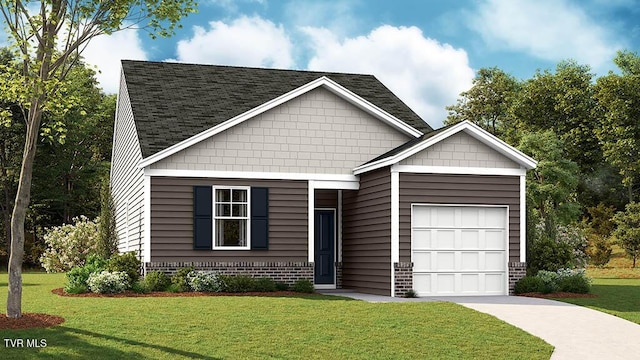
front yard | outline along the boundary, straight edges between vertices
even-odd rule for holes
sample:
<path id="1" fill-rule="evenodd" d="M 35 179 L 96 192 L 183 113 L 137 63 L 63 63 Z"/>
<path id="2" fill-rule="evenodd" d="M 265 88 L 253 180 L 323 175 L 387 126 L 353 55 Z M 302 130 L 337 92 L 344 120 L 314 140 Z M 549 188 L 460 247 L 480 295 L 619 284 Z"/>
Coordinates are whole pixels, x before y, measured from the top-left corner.
<path id="1" fill-rule="evenodd" d="M 400 303 L 374 304 L 326 296 L 286 297 L 184 297 L 142 298 L 72 298 L 53 295 L 51 289 L 63 286 L 64 275 L 31 273 L 24 276 L 24 290 L 23 311 L 47 313 L 64 317 L 66 321 L 61 326 L 45 329 L 23 330 L 0 330 L 3 339 L 46 339 L 46 348 L 6 348 L 2 349 L 2 359 L 62 358 L 67 359 L 139 358 L 266 359 L 327 359 L 336 358 L 387 359 L 391 358 L 470 359 L 549 359 L 553 348 L 541 340 L 490 316 L 450 303 Z M 0 276 L 0 307 L 6 308 L 6 273 Z"/>

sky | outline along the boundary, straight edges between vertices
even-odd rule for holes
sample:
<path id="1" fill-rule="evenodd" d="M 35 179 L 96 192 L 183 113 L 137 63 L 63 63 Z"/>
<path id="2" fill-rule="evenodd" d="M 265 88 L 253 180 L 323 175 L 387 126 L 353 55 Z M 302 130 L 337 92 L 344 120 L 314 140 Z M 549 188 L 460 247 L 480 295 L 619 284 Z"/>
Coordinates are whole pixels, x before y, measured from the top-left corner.
<path id="1" fill-rule="evenodd" d="M 537 70 L 554 69 L 559 61 L 570 59 L 591 66 L 594 75 L 603 75 L 615 69 L 612 60 L 618 50 L 626 49 L 640 53 L 640 0 L 393 0 L 343 0 L 327 1 L 293 0 L 199 0 L 199 12 L 183 20 L 182 26 L 172 38 L 152 40 L 144 31 L 129 30 L 94 39 L 84 53 L 86 61 L 99 69 L 98 79 L 107 93 L 117 92 L 120 70 L 120 59 L 164 61 L 306 70 L 314 70 L 373 74 L 433 127 L 440 127 L 447 114 L 445 106 L 455 104 L 460 92 L 469 90 L 477 69 L 496 66 L 520 79 L 531 78 Z"/>

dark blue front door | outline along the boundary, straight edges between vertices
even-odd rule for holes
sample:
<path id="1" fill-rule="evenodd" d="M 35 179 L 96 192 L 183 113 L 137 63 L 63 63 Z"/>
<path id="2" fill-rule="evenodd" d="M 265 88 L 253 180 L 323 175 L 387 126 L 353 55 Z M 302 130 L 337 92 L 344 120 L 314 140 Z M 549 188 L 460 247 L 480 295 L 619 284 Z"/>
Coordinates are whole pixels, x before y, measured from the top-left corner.
<path id="1" fill-rule="evenodd" d="M 334 247 L 335 239 L 334 210 L 315 210 L 315 261 L 314 280 L 315 284 L 334 284 Z"/>

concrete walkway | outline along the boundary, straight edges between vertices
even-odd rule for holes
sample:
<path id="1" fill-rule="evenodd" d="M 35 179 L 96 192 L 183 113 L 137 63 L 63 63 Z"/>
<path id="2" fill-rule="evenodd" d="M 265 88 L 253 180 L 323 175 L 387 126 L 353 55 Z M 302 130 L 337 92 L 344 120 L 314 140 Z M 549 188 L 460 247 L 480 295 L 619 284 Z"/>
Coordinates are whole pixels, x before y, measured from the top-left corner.
<path id="1" fill-rule="evenodd" d="M 450 301 L 481 312 L 486 313 L 524 330 L 542 339 L 555 347 L 551 360 L 577 359 L 583 360 L 594 359 L 640 359 L 640 325 L 602 312 L 583 307 L 551 300 L 513 296 L 463 297 L 436 297 L 409 299 L 363 294 L 352 292 L 334 292 L 329 294 L 348 297 L 371 302 L 415 302 Z"/>

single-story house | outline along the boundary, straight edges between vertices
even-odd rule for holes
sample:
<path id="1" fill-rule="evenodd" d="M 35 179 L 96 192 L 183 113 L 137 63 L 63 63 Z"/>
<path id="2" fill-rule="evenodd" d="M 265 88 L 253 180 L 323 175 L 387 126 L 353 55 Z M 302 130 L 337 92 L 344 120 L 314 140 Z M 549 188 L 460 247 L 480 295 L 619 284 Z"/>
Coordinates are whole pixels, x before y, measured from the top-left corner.
<path id="1" fill-rule="evenodd" d="M 115 124 L 111 176 L 120 252 L 135 251 L 143 262 L 145 271 L 158 270 L 170 273 L 183 266 L 229 274 L 243 273 L 291 283 L 299 279 L 310 279 L 318 289 L 345 288 L 367 293 L 400 296 L 413 288 L 420 296 L 508 294 L 516 281 L 525 274 L 525 173 L 537 165 L 531 158 L 468 121 L 434 130 L 372 75 L 136 61 L 123 61 Z"/>

